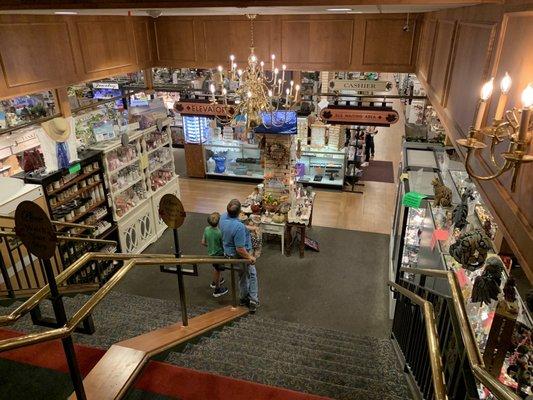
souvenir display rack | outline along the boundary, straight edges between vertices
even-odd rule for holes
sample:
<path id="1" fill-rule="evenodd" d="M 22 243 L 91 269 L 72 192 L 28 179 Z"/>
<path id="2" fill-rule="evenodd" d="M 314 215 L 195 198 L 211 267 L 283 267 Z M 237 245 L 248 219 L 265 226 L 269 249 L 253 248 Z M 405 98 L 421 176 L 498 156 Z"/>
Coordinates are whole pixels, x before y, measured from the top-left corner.
<path id="1" fill-rule="evenodd" d="M 260 160 L 260 151 L 257 145 L 249 144 L 236 140 L 213 140 L 204 144 L 203 149 L 204 163 L 206 170 L 206 175 L 213 177 L 228 177 L 240 179 L 263 180 L 264 176 L 264 172 Z"/>
<path id="2" fill-rule="evenodd" d="M 159 218 L 158 207 L 160 198 L 167 193 L 173 193 L 179 196 L 178 178 L 175 172 L 174 161 L 171 148 L 170 119 L 165 119 L 160 132 L 155 124 L 145 129 L 139 129 L 128 133 L 128 144 L 122 144 L 120 138 L 104 142 L 91 147 L 103 151 L 103 164 L 105 180 L 109 189 L 109 198 L 114 220 L 118 223 L 120 243 L 124 252 L 139 253 L 159 237 L 165 229 L 165 225 Z"/>
<path id="3" fill-rule="evenodd" d="M 14 176 L 23 179 L 27 183 L 38 184 L 42 186 L 44 195 L 49 212 L 53 219 L 60 222 L 68 222 L 96 226 L 96 231 L 90 232 L 93 237 L 111 239 L 116 237 L 116 225 L 112 217 L 112 211 L 109 206 L 105 195 L 109 189 L 104 179 L 101 152 L 92 150 L 78 152 L 80 160 L 63 169 L 49 173 L 21 173 Z M 58 229 L 64 234 L 69 233 L 78 235 L 89 233 L 89 229 L 62 227 Z"/>

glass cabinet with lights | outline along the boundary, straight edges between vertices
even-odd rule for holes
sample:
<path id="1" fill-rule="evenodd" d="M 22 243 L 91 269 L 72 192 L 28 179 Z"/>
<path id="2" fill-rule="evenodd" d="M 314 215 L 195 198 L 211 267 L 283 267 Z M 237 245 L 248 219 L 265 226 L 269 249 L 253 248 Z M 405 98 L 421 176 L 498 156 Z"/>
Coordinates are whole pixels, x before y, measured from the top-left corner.
<path id="1" fill-rule="evenodd" d="M 319 150 L 308 148 L 301 151 L 301 156 L 295 165 L 296 173 L 296 181 L 303 184 L 320 185 L 342 189 L 343 187 L 346 159 L 346 155 L 344 150 L 335 150 L 324 148 Z"/>
<path id="2" fill-rule="evenodd" d="M 228 177 L 239 179 L 247 179 L 262 180 L 264 175 L 263 168 L 260 161 L 260 151 L 257 145 L 253 144 L 248 144 L 241 141 L 233 140 L 216 140 L 204 144 L 203 148 L 204 162 L 207 176 Z"/>

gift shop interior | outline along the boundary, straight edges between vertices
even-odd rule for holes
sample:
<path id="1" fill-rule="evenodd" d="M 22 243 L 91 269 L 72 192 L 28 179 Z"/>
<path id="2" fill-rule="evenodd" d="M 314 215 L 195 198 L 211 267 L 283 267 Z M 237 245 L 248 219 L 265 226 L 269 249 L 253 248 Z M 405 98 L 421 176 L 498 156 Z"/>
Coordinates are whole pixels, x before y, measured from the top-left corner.
<path id="1" fill-rule="evenodd" d="M 46 1 L 0 3 L 0 328 L 0 399 L 326 399 L 533 399 L 533 216 L 531 175 L 533 171 L 533 3 L 524 0 L 410 1 L 314 1 L 309 6 L 297 1 L 228 2 L 223 6 L 200 0 L 192 5 L 153 1 L 88 3 L 60 0 L 55 10 Z"/>

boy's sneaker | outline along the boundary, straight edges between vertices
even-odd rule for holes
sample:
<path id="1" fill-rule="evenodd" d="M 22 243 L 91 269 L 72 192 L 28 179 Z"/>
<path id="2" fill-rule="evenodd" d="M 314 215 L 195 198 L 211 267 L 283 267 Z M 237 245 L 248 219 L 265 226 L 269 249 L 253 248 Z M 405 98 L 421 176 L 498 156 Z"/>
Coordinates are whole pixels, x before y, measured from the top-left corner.
<path id="1" fill-rule="evenodd" d="M 213 297 L 217 298 L 222 296 L 228 293 L 230 291 L 225 287 L 219 286 L 217 289 L 216 287 L 213 293 Z"/>
<path id="2" fill-rule="evenodd" d="M 210 284 L 210 288 L 214 289 L 216 288 L 216 284 L 217 283 L 213 282 Z M 225 281 L 224 277 L 221 277 L 221 279 L 219 285 L 221 285 L 225 283 Z"/>
<path id="3" fill-rule="evenodd" d="M 252 301 L 250 301 L 249 304 L 249 310 L 251 314 L 255 314 L 255 313 L 259 307 L 260 306 L 258 302 Z"/>
<path id="4" fill-rule="evenodd" d="M 250 302 L 251 301 L 247 298 L 243 299 L 240 299 L 239 304 L 241 306 L 249 307 Z"/>

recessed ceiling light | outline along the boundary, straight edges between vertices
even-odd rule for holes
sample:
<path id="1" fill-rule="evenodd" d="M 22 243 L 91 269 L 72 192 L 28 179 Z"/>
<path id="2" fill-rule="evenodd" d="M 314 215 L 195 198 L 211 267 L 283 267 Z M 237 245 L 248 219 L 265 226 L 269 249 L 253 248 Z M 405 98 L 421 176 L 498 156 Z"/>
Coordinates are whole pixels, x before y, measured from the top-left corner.
<path id="1" fill-rule="evenodd" d="M 57 11 L 55 12 L 54 13 L 54 14 L 59 15 L 75 15 L 79 14 L 75 11 Z"/>
<path id="2" fill-rule="evenodd" d="M 345 12 L 352 11 L 352 9 L 350 8 L 330 8 L 326 9 L 326 11 L 339 12 Z"/>

